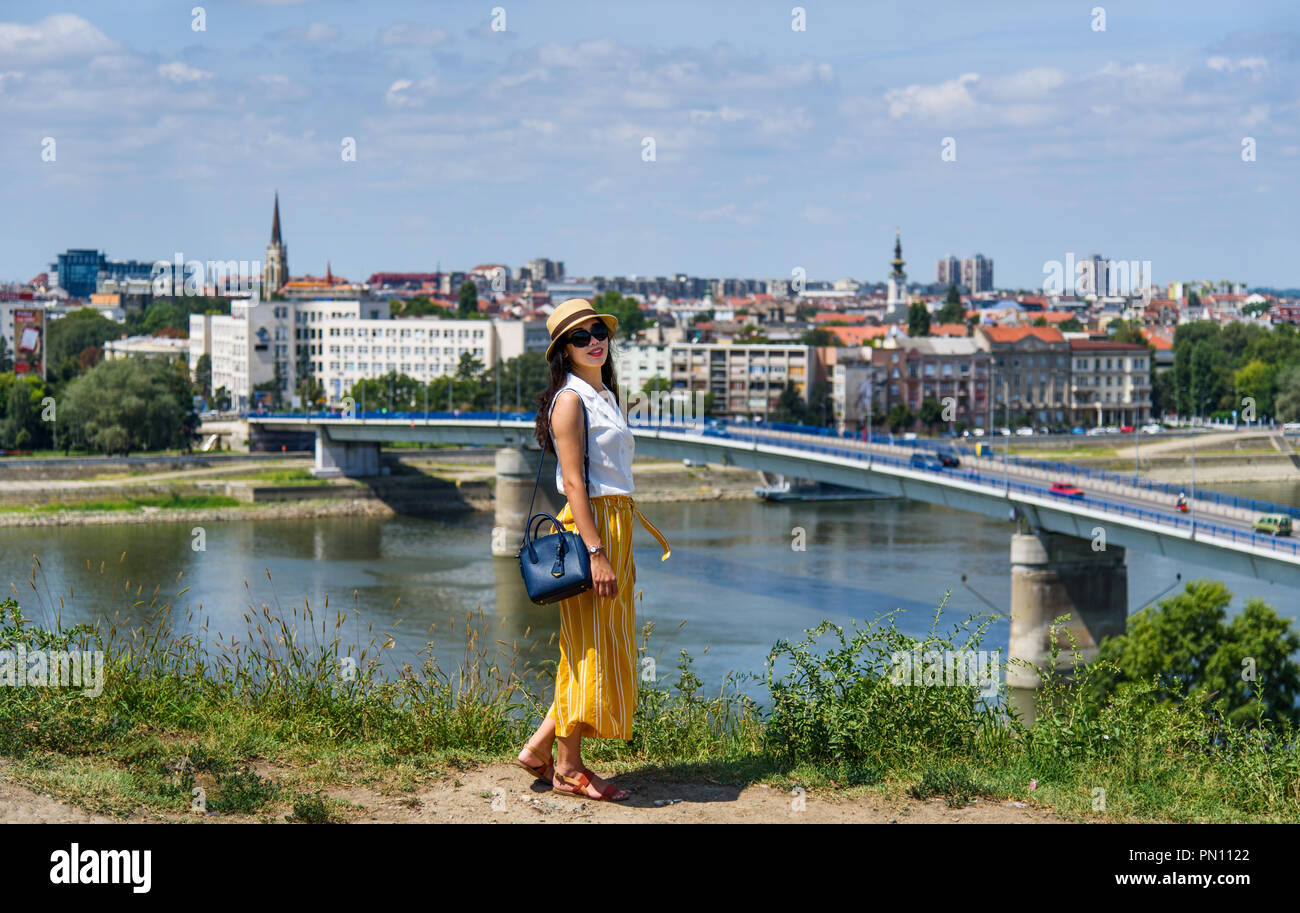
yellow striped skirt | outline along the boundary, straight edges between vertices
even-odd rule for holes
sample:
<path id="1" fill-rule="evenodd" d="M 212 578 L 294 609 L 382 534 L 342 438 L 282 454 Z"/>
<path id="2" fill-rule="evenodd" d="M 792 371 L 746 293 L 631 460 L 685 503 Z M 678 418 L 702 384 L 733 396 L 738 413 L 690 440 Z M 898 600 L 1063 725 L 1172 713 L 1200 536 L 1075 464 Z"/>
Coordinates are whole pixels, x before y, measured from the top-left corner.
<path id="1" fill-rule="evenodd" d="M 618 581 L 614 598 L 599 597 L 593 589 L 560 602 L 560 657 L 556 671 L 555 698 L 546 716 L 555 721 L 558 737 L 567 737 L 578 727 L 586 736 L 630 740 L 637 701 L 638 673 L 633 580 L 635 573 L 632 551 L 634 521 L 638 519 L 663 547 L 662 561 L 670 556 L 670 547 L 663 534 L 644 517 L 629 494 L 592 496 L 590 501 L 602 544 Z M 566 503 L 556 519 L 569 531 L 577 532 L 570 505 Z"/>

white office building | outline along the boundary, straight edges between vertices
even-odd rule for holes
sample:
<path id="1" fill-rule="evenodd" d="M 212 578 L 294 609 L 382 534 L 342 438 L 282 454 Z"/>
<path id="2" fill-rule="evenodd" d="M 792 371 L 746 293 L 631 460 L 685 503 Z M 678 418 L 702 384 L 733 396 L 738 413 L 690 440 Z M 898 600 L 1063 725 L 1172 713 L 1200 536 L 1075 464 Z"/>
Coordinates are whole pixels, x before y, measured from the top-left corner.
<path id="1" fill-rule="evenodd" d="M 355 299 L 347 300 L 275 301 L 252 304 L 245 300 L 232 301 L 232 315 L 192 315 L 190 326 L 190 363 L 193 370 L 202 354 L 211 356 L 213 390 L 224 387 L 231 395 L 233 409 L 249 408 L 256 387 L 279 376 L 282 398 L 299 406 L 300 378 L 307 375 L 320 383 L 327 402 L 336 406 L 358 381 L 397 371 L 425 383 L 457 372 L 462 354 L 472 356 L 486 369 L 499 358 L 505 361 L 529 351 L 544 351 L 549 340 L 544 321 L 422 318 L 390 318 L 387 301 Z"/>

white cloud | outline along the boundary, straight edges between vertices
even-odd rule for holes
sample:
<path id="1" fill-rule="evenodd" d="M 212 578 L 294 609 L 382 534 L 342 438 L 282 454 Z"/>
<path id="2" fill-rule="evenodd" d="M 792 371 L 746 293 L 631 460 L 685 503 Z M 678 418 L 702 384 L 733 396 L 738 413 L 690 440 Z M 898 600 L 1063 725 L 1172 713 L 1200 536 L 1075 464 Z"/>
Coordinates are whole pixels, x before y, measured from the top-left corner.
<path id="1" fill-rule="evenodd" d="M 1234 61 L 1227 57 L 1221 56 L 1215 56 L 1207 59 L 1206 64 L 1209 68 L 1217 71 L 1231 73 L 1240 70 L 1245 70 L 1256 76 L 1268 68 L 1268 61 L 1264 58 L 1256 57 L 1244 58 Z"/>
<path id="2" fill-rule="evenodd" d="M 174 83 L 179 84 L 198 82 L 213 77 L 212 73 L 191 67 L 179 60 L 156 67 L 158 74 Z"/>
<path id="3" fill-rule="evenodd" d="M 707 124 L 714 121 L 719 121 L 725 123 L 735 122 L 744 119 L 749 116 L 744 111 L 726 106 L 713 110 L 694 109 L 689 112 L 689 118 L 693 123 L 702 124 Z"/>
<path id="4" fill-rule="evenodd" d="M 300 27 L 284 29 L 274 33 L 273 37 L 289 41 L 301 43 L 322 43 L 336 40 L 340 34 L 340 30 L 336 27 L 325 23 L 313 22 L 304 28 Z"/>
<path id="5" fill-rule="evenodd" d="M 387 91 L 385 98 L 387 104 L 391 107 L 398 108 L 423 106 L 428 99 L 436 94 L 440 94 L 440 84 L 437 76 L 428 76 L 416 81 L 405 79 L 399 79 L 392 83 Z"/>
<path id="6" fill-rule="evenodd" d="M 888 105 L 889 117 L 896 119 L 908 117 L 926 119 L 950 118 L 956 115 L 964 115 L 974 110 L 976 103 L 969 88 L 979 82 L 980 76 L 976 73 L 966 73 L 954 79 L 935 85 L 924 85 L 914 84 L 902 89 L 892 89 L 886 92 L 885 99 Z"/>
<path id="7" fill-rule="evenodd" d="M 86 19 L 72 14 L 55 14 L 32 25 L 0 21 L 0 57 L 8 63 L 19 61 L 42 61 L 73 57 L 89 57 L 116 51 L 121 47 L 119 43 L 109 38 Z"/>
<path id="8" fill-rule="evenodd" d="M 286 75 L 282 74 L 263 74 L 256 77 L 256 82 L 267 99 L 278 101 L 299 101 L 310 97 L 310 93 L 305 87 Z"/>
<path id="9" fill-rule="evenodd" d="M 445 31 L 430 26 L 415 24 L 398 24 L 385 29 L 379 36 L 379 44 L 386 46 L 419 46 L 426 47 L 438 45 L 448 40 L 448 35 Z"/>

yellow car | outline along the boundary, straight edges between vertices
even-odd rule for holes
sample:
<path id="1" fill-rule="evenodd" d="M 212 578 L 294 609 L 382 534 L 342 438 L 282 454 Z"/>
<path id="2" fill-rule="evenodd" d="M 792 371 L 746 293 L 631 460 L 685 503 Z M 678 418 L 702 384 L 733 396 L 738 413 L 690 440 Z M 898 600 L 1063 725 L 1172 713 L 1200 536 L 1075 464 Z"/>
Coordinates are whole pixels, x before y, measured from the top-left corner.
<path id="1" fill-rule="evenodd" d="M 1270 534 L 1274 536 L 1290 536 L 1292 529 L 1292 521 L 1290 516 L 1275 514 L 1260 516 L 1252 525 L 1255 531 Z"/>

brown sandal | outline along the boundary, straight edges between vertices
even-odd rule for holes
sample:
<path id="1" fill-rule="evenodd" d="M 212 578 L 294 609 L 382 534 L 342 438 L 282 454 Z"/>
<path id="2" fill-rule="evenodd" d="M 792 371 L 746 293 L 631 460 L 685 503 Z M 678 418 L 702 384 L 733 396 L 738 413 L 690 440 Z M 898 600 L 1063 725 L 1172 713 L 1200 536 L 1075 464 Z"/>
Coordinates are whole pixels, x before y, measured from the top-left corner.
<path id="1" fill-rule="evenodd" d="M 544 781 L 550 781 L 555 772 L 553 761 L 549 756 L 541 765 L 531 766 L 515 757 L 515 765 L 526 771 L 537 780 Z M 530 744 L 526 744 L 524 748 L 536 757 L 543 757 L 539 751 L 534 748 Z"/>
<path id="2" fill-rule="evenodd" d="M 600 790 L 600 797 L 592 797 L 586 791 L 591 781 L 585 768 L 575 776 L 571 778 L 561 774 L 557 770 L 554 775 L 559 782 L 553 782 L 553 793 L 591 801 L 623 801 L 630 797 L 631 793 L 615 786 L 611 783 L 607 783 L 604 789 Z M 620 793 L 625 793 L 619 798 L 613 798 Z M 570 788 L 562 788 L 561 784 Z"/>

